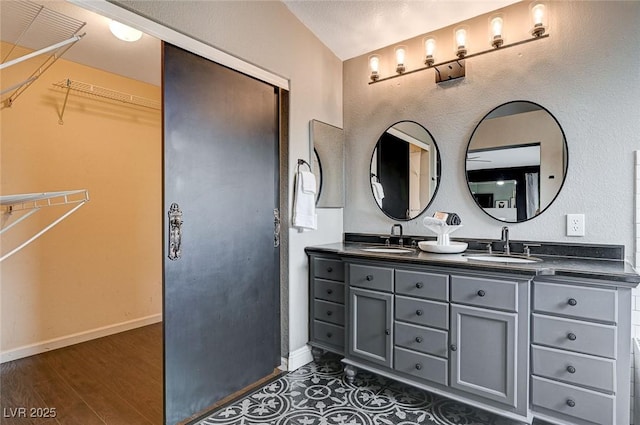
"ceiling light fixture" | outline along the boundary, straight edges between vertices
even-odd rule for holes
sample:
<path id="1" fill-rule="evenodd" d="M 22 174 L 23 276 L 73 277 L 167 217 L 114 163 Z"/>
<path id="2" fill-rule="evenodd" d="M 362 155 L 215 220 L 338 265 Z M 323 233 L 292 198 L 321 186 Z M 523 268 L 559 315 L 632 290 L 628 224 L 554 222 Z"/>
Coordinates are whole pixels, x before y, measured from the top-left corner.
<path id="1" fill-rule="evenodd" d="M 142 36 L 142 32 L 138 30 L 123 24 L 116 21 L 111 20 L 109 23 L 110 30 L 114 36 L 121 40 L 128 42 L 134 42 L 139 40 Z"/>

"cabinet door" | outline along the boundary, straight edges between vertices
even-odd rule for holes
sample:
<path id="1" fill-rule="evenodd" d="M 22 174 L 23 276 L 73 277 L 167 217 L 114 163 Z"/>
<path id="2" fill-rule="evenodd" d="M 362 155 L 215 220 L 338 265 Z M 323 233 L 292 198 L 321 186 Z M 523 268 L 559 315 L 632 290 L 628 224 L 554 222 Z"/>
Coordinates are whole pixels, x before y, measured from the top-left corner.
<path id="1" fill-rule="evenodd" d="M 349 327 L 349 353 L 354 356 L 389 367 L 392 365 L 393 317 L 393 296 L 390 294 L 356 288 L 350 288 L 349 302 L 350 320 Z"/>
<path id="2" fill-rule="evenodd" d="M 451 375 L 450 383 L 452 387 L 516 407 L 515 391 L 516 387 L 516 375 L 514 371 L 517 342 L 517 317 L 515 313 L 509 313 L 453 304 L 451 304 L 451 339 L 452 343 L 450 347 Z"/>

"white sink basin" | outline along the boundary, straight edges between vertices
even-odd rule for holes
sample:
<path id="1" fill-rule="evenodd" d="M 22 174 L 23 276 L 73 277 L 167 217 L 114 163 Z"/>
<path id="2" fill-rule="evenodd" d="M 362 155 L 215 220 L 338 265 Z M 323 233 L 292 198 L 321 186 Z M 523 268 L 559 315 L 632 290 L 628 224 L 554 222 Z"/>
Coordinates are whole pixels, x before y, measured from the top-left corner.
<path id="1" fill-rule="evenodd" d="M 412 249 L 405 248 L 385 247 L 374 247 L 370 248 L 362 248 L 361 250 L 363 251 L 381 253 L 411 253 L 416 252 Z"/>
<path id="2" fill-rule="evenodd" d="M 541 259 L 533 257 L 527 257 L 509 256 L 497 254 L 479 254 L 477 255 L 464 255 L 467 259 L 477 261 L 493 262 L 508 263 L 533 263 L 542 261 Z"/>

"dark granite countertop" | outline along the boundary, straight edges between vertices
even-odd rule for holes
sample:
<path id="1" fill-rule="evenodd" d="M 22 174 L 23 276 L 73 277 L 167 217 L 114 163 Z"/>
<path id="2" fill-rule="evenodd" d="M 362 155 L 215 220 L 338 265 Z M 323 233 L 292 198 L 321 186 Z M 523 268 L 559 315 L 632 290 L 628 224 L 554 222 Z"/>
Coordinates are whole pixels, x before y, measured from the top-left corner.
<path id="1" fill-rule="evenodd" d="M 373 259 L 391 261 L 402 263 L 452 267 L 490 272 L 513 272 L 535 276 L 559 276 L 610 281 L 617 286 L 636 287 L 640 282 L 640 276 L 627 261 L 616 259 L 606 259 L 586 258 L 536 254 L 531 256 L 544 260 L 540 262 L 526 263 L 489 262 L 469 259 L 466 255 L 487 253 L 480 251 L 468 250 L 460 254 L 442 254 L 430 253 L 415 249 L 409 253 L 382 253 L 362 251 L 363 247 L 382 246 L 359 242 L 344 242 L 308 247 L 304 249 L 308 253 L 330 253 L 339 255 L 346 258 L 363 259 Z"/>

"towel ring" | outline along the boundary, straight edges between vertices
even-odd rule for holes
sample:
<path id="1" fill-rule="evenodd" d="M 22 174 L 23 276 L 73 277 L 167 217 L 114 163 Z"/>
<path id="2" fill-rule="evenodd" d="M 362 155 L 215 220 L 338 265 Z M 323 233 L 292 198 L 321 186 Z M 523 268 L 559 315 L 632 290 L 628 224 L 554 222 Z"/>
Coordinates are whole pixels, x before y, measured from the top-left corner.
<path id="1" fill-rule="evenodd" d="M 306 165 L 309 169 L 309 171 L 312 171 L 310 164 L 306 161 L 302 159 L 298 159 L 297 162 L 297 171 L 300 171 L 300 166 L 302 165 Z"/>

